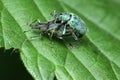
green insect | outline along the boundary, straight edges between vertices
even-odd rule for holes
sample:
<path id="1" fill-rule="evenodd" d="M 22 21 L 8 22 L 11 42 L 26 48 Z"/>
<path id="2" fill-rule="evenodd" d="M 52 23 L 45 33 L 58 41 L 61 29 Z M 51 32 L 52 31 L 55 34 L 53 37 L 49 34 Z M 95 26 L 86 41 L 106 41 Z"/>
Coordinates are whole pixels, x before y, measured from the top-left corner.
<path id="1" fill-rule="evenodd" d="M 72 32 L 68 31 L 73 34 L 72 35 L 76 41 L 77 40 L 78 40 L 79 35 L 81 37 L 86 33 L 87 29 L 86 25 L 82 19 L 81 19 L 76 15 L 72 13 L 68 13 L 56 14 L 55 11 L 52 13 L 53 18 L 54 17 L 56 22 L 62 22 L 60 23 L 64 25 L 63 31 L 63 35 L 66 34 L 67 30 L 67 26 L 69 26 L 70 27 L 72 31 L 70 31 Z"/>

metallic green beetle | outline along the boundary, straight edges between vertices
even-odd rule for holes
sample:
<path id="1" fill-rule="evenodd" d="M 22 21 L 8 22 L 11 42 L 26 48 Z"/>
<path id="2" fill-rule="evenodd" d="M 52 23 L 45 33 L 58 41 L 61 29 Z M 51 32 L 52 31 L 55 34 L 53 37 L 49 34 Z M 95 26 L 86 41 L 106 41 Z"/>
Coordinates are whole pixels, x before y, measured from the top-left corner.
<path id="1" fill-rule="evenodd" d="M 56 14 L 55 11 L 52 13 L 52 15 L 55 19 L 56 23 L 57 21 L 61 21 L 61 24 L 64 24 L 64 27 L 63 34 L 66 34 L 66 30 L 67 30 L 66 26 L 69 25 L 72 29 L 72 34 L 75 40 L 78 40 L 78 36 L 82 36 L 81 37 L 86 33 L 87 29 L 86 25 L 82 19 L 81 19 L 76 15 L 72 13 L 68 13 Z"/>

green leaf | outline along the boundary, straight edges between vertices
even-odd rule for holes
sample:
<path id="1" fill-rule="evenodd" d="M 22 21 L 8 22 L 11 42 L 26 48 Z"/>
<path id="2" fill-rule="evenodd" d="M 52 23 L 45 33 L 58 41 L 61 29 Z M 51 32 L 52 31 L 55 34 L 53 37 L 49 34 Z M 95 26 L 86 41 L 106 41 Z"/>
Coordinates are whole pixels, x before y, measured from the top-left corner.
<path id="1" fill-rule="evenodd" d="M 53 80 L 54 76 L 56 76 L 58 80 L 120 80 L 120 62 L 119 64 L 120 58 L 120 46 L 119 48 L 120 42 L 120 23 L 120 14 L 119 16 L 120 10 L 120 1 L 118 0 L 100 0 L 102 1 L 96 0 L 42 0 L 19 0 L 21 1 L 15 0 L 1 0 L 0 3 L 0 45 L 1 47 L 10 48 L 12 47 L 20 49 L 21 53 L 20 51 L 21 58 L 25 66 L 30 73 L 34 78 L 36 80 Z M 75 42 L 75 44 L 79 47 L 75 48 L 72 48 L 65 43 L 61 40 L 59 40 L 53 39 L 54 44 L 52 45 L 51 46 L 51 42 L 48 37 L 43 37 L 42 39 L 28 40 L 31 37 L 39 34 L 32 31 L 25 33 L 23 32 L 30 29 L 30 27 L 26 24 L 31 22 L 31 19 L 40 19 L 42 23 L 53 19 L 50 15 L 50 13 L 54 10 L 55 10 L 60 13 L 65 12 L 70 12 L 74 13 L 80 17 L 84 20 L 88 27 L 88 30 L 86 35 L 79 41 Z"/>

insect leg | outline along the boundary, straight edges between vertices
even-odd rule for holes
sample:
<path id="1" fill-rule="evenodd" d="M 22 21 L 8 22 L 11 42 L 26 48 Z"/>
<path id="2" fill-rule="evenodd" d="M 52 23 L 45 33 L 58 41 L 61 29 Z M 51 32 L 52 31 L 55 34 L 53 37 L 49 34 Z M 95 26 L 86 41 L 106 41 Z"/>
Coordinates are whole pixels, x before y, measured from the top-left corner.
<path id="1" fill-rule="evenodd" d="M 73 47 L 73 44 L 72 43 L 67 41 L 63 38 L 64 39 L 62 39 L 65 44 L 71 47 Z"/>
<path id="2" fill-rule="evenodd" d="M 30 22 L 29 26 L 34 26 L 31 24 L 35 23 L 40 23 L 40 21 L 41 20 L 37 19 L 35 20 L 31 23 Z"/>
<path id="3" fill-rule="evenodd" d="M 56 10 L 55 10 L 49 14 L 52 16 L 55 17 L 56 13 Z"/>
<path id="4" fill-rule="evenodd" d="M 52 37 L 54 32 L 50 32 L 52 33 L 48 33 L 49 39 L 50 37 L 51 44 L 51 48 L 53 48 L 54 41 L 53 43 Z"/>
<path id="5" fill-rule="evenodd" d="M 32 26 L 34 25 L 32 24 L 37 22 L 37 24 L 41 22 L 39 21 L 41 20 L 37 19 L 31 22 L 32 23 L 27 23 L 27 26 L 28 24 L 31 28 Z M 33 30 L 31 29 L 29 30 L 24 31 L 24 33 L 31 31 Z"/>
<path id="6" fill-rule="evenodd" d="M 72 32 L 72 35 L 75 40 L 78 40 L 78 38 L 74 32 Z"/>
<path id="7" fill-rule="evenodd" d="M 63 31 L 63 36 L 66 32 L 66 26 L 65 24 Z"/>
<path id="8" fill-rule="evenodd" d="M 52 41 L 52 37 L 54 33 L 54 30 L 53 30 L 49 33 L 48 34 L 49 36 L 51 41 Z"/>

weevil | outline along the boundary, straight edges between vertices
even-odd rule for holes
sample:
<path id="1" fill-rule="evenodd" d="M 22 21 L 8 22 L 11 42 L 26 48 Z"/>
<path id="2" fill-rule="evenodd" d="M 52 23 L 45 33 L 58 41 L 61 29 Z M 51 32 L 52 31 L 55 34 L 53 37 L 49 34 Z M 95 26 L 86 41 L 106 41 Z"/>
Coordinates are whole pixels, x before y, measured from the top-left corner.
<path id="1" fill-rule="evenodd" d="M 65 26 L 70 26 L 68 27 L 72 28 L 72 32 L 71 32 L 73 37 L 74 37 L 75 40 L 78 40 L 79 35 L 81 37 L 86 33 L 87 29 L 86 25 L 82 19 L 81 19 L 76 15 L 72 13 L 66 13 L 58 14 L 54 11 L 52 14 L 52 15 L 57 23 L 58 21 L 62 23 L 60 24 L 64 24 L 63 33 L 64 34 L 66 34 L 67 30 L 67 27 Z"/>
<path id="2" fill-rule="evenodd" d="M 40 33 L 47 33 L 50 37 L 51 39 L 53 35 L 54 36 L 60 39 L 63 39 L 63 37 L 68 36 L 70 36 L 71 35 L 73 31 L 72 32 L 72 28 L 67 25 L 66 26 L 66 32 L 67 33 L 63 34 L 64 26 L 63 22 L 62 25 L 60 21 L 51 20 L 53 21 L 51 21 L 42 23 L 38 20 L 36 20 L 30 24 L 31 29 L 39 29 L 40 31 Z"/>

